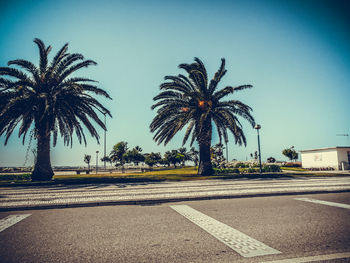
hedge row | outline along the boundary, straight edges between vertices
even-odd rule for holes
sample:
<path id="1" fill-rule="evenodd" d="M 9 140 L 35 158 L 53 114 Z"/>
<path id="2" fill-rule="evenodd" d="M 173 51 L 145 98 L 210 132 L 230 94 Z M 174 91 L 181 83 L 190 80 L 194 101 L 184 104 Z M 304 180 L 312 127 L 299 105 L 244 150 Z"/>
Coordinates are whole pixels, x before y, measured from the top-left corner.
<path id="1" fill-rule="evenodd" d="M 31 180 L 31 178 L 30 174 L 1 174 L 0 177 L 0 181 L 4 181 L 17 180 Z"/>
<path id="2" fill-rule="evenodd" d="M 234 168 L 214 168 L 215 174 L 222 174 L 241 173 L 259 173 L 259 168 L 240 168 L 242 169 Z M 263 167 L 262 168 L 262 172 L 281 172 L 281 170 L 280 166 L 276 165 L 267 165 Z"/>

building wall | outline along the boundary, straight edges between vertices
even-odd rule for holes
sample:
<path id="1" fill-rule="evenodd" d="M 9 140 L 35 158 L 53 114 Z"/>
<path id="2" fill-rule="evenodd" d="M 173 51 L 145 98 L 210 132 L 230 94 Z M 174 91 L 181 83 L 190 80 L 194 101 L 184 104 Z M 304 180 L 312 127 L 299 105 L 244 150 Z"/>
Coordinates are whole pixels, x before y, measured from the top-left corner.
<path id="1" fill-rule="evenodd" d="M 316 168 L 327 167 L 331 167 L 335 169 L 339 169 L 338 157 L 337 150 L 335 149 L 327 149 L 323 150 L 311 151 L 305 152 L 301 152 L 302 167 L 305 168 Z"/>
<path id="2" fill-rule="evenodd" d="M 344 168 L 346 169 L 350 169 L 348 156 L 348 152 L 350 152 L 350 148 L 341 148 L 336 150 L 338 150 L 338 160 L 340 165 L 342 163 L 340 162 L 345 162 Z"/>

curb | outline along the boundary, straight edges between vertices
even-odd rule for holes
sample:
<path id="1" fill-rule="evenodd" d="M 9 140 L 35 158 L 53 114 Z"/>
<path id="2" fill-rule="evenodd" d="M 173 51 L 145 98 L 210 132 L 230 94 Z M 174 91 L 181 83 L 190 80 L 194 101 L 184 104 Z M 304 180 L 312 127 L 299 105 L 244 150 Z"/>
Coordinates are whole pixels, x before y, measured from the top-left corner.
<path id="1" fill-rule="evenodd" d="M 251 194 L 240 194 L 208 196 L 192 197 L 166 198 L 139 200 L 112 201 L 77 203 L 56 204 L 44 205 L 39 205 L 11 207 L 0 207 L 0 212 L 12 211 L 35 210 L 54 209 L 88 207 L 108 206 L 131 205 L 157 205 L 165 203 L 191 201 L 212 200 L 227 199 L 246 198 L 261 197 L 278 196 L 299 195 L 316 194 L 339 193 L 350 192 L 350 189 L 345 189 L 343 190 L 325 190 L 305 191 L 299 192 L 295 191 L 291 192 L 261 193 Z"/>

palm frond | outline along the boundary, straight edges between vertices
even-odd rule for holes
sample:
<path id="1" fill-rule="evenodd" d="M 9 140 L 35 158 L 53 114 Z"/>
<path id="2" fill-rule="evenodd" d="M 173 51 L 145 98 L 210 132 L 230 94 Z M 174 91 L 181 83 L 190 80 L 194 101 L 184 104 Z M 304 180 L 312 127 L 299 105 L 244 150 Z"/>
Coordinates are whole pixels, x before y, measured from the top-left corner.
<path id="1" fill-rule="evenodd" d="M 74 72 L 84 67 L 87 67 L 91 65 L 97 65 L 97 63 L 95 61 L 91 60 L 86 60 L 77 64 L 73 65 L 67 69 L 63 72 L 62 73 L 59 78 L 59 82 L 63 81 L 64 79 Z"/>
<path id="2" fill-rule="evenodd" d="M 218 101 L 222 98 L 230 94 L 231 94 L 236 91 L 242 90 L 248 88 L 252 88 L 252 85 L 243 85 L 235 87 L 228 86 L 220 90 L 215 93 L 214 93 L 213 97 Z"/>
<path id="3" fill-rule="evenodd" d="M 209 85 L 209 89 L 208 93 L 212 95 L 215 90 L 222 77 L 226 74 L 227 70 L 225 68 L 225 60 L 223 57 L 221 60 L 221 65 L 219 69 L 215 74 L 213 79 L 211 80 Z"/>
<path id="4" fill-rule="evenodd" d="M 83 127 L 95 138 L 99 141 L 99 136 L 95 128 L 96 124 L 106 130 L 104 123 L 100 118 L 100 112 L 111 116 L 111 112 L 96 99 L 91 95 L 101 95 L 109 99 L 112 99 L 107 92 L 96 85 L 90 85 L 98 82 L 89 78 L 79 77 L 74 77 L 68 78 L 69 75 L 84 67 L 97 64 L 91 60 L 84 60 L 84 56 L 77 53 L 71 54 L 67 53 L 68 47 L 67 43 L 60 49 L 51 62 L 49 66 L 48 55 L 51 50 L 51 46 L 46 47 L 42 40 L 35 38 L 34 42 L 38 46 L 40 58 L 39 69 L 31 62 L 21 59 L 12 60 L 8 62 L 8 66 L 18 66 L 32 74 L 32 77 L 15 68 L 9 67 L 0 67 L 0 136 L 5 134 L 5 145 L 16 127 L 19 126 L 19 131 L 18 136 L 23 138 L 23 143 L 28 132 L 34 128 L 36 139 L 39 133 L 53 135 L 53 144 L 56 145 L 59 132 L 63 140 L 65 145 L 72 145 L 74 132 L 80 143 L 84 142 L 86 145 L 86 139 Z"/>
<path id="5" fill-rule="evenodd" d="M 48 55 L 51 49 L 51 46 L 48 46 L 46 49 L 45 45 L 41 39 L 35 38 L 34 41 L 34 43 L 38 46 L 40 58 L 40 73 L 42 74 L 46 72 L 46 70 L 48 62 Z"/>

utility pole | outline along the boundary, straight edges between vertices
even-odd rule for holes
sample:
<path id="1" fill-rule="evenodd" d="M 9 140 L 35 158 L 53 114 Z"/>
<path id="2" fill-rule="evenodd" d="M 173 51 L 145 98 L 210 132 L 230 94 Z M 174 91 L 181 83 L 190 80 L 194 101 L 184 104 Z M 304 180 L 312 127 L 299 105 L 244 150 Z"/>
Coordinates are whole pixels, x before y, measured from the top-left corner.
<path id="1" fill-rule="evenodd" d="M 96 175 L 98 172 L 98 155 L 99 151 L 96 151 Z"/>

